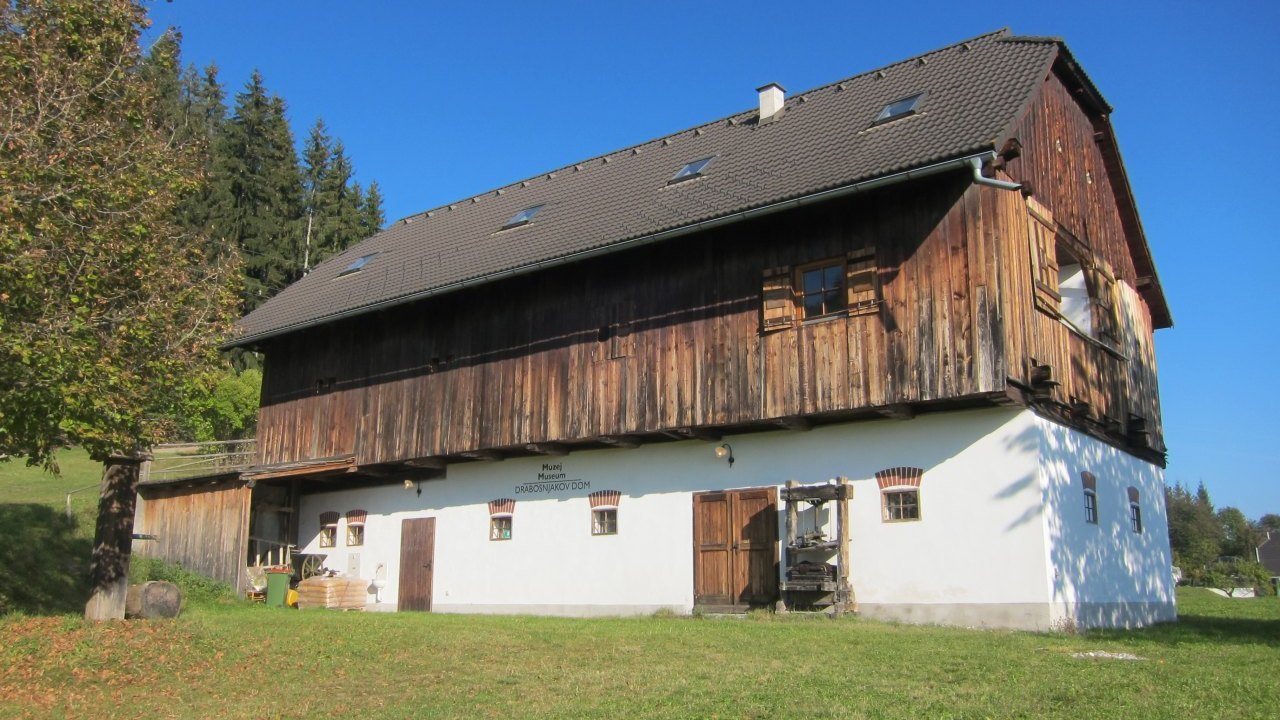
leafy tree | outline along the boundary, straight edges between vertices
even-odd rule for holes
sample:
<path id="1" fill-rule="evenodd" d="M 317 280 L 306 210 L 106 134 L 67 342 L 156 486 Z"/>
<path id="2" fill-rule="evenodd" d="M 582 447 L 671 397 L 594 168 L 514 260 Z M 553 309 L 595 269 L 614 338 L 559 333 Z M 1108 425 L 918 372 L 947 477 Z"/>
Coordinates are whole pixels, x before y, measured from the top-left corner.
<path id="1" fill-rule="evenodd" d="M 0 455 L 20 455 L 54 469 L 52 450 L 64 444 L 77 443 L 106 463 L 90 570 L 92 591 L 84 613 L 91 620 L 123 618 L 140 450 L 173 433 L 183 401 L 184 380 L 216 364 L 216 341 L 227 332 L 235 306 L 238 266 L 234 255 L 208 255 L 206 239 L 175 221 L 177 207 L 204 183 L 201 148 L 177 130 L 174 86 L 160 79 L 177 74 L 177 42 L 160 42 L 145 58 L 137 40 L 148 23 L 144 8 L 133 0 L 18 0 L 0 5 L 0 95 L 7 103 L 0 115 L 0 372 Z"/>
<path id="2" fill-rule="evenodd" d="M 1194 496 L 1182 484 L 1166 488 L 1166 504 L 1169 526 L 1170 544 L 1173 551 L 1175 564 L 1182 568 L 1185 577 L 1194 582 L 1200 579 L 1205 565 L 1221 555 L 1224 542 L 1222 527 L 1215 516 L 1212 506 L 1204 503 L 1208 496 L 1202 484 Z"/>
<path id="3" fill-rule="evenodd" d="M 174 209 L 204 183 L 200 149 L 174 132 L 165 119 L 173 88 L 157 81 L 156 67 L 177 74 L 177 41 L 158 44 L 145 58 L 137 41 L 147 22 L 142 6 L 129 0 L 26 0 L 0 5 L 0 94 L 7 102 L 0 119 L 0 349 L 0 454 L 17 455 L 53 468 L 53 449 L 74 442 L 98 458 L 147 446 L 174 432 L 183 381 L 217 363 L 215 344 L 227 331 L 234 312 L 238 263 L 231 253 L 206 256 L 206 239 L 174 222 Z"/>
<path id="4" fill-rule="evenodd" d="M 1224 555 L 1236 556 L 1252 560 L 1256 558 L 1256 548 L 1263 538 L 1262 534 L 1254 524 L 1249 521 L 1239 509 L 1232 507 L 1227 507 L 1217 512 L 1217 518 L 1221 527 L 1224 541 L 1222 549 Z"/>
<path id="5" fill-rule="evenodd" d="M 1270 578 L 1270 574 L 1261 564 L 1245 559 L 1229 559 L 1223 558 L 1210 563 L 1206 569 L 1205 584 L 1222 590 L 1232 597 L 1238 588 L 1252 588 L 1256 594 L 1264 596 L 1274 594 L 1275 590 Z"/>
<path id="6" fill-rule="evenodd" d="M 190 381 L 195 386 L 187 394 L 191 399 L 185 408 L 183 432 L 187 439 L 198 441 L 230 440 L 251 437 L 255 430 L 263 375 L 259 370 L 251 368 L 240 372 L 229 369 L 207 373 Z"/>
<path id="7" fill-rule="evenodd" d="M 1275 533 L 1280 533 L 1280 514 L 1269 513 L 1263 515 L 1258 522 L 1259 529 L 1264 532 L 1269 531 Z"/>

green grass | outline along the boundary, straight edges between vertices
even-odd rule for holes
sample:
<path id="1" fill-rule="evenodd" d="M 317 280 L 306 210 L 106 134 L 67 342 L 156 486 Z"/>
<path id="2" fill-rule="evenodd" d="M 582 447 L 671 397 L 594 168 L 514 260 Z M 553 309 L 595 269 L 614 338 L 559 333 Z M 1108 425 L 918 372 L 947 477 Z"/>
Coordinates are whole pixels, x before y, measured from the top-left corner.
<path id="1" fill-rule="evenodd" d="M 87 576 L 98 496 L 95 488 L 101 481 L 102 465 L 91 461 L 85 452 L 73 449 L 59 452 L 57 458 L 61 473 L 55 476 L 38 467 L 29 467 L 20 459 L 0 462 L 0 527 L 6 532 L 6 542 L 0 544 L 0 613 L 18 611 L 39 613 L 56 612 L 75 612 L 83 608 L 88 592 Z M 71 498 L 72 517 L 66 518 L 66 493 L 80 489 Z"/>
<path id="2" fill-rule="evenodd" d="M 15 617 L 0 621 L 0 716 L 133 717 L 662 717 L 772 718 L 777 717 L 969 718 L 994 717 L 1258 717 L 1271 714 L 1280 702 L 1280 601 L 1272 599 L 1229 600 L 1192 588 L 1181 592 L 1182 622 L 1141 631 L 1064 635 L 961 630 L 818 618 L 759 616 L 743 621 L 682 618 L 568 619 L 276 610 L 237 603 L 196 604 L 178 621 L 117 623 L 89 626 L 71 617 Z M 1141 661 L 1078 659 L 1072 653 L 1098 650 L 1137 654 Z"/>
<path id="3" fill-rule="evenodd" d="M 138 575 L 170 577 L 188 587 L 188 609 L 178 620 L 87 625 L 77 617 L 83 597 L 18 605 L 25 612 L 0 619 L 0 717 L 258 718 L 262 717 L 671 718 L 899 718 L 1256 717 L 1273 715 L 1280 702 L 1280 599 L 1224 599 L 1200 589 L 1179 590 L 1180 623 L 1141 630 L 1061 635 L 919 627 L 864 621 L 759 614 L 742 621 L 687 618 L 569 619 L 275 610 L 229 600 L 222 591 L 164 566 L 138 564 Z M 49 592 L 73 573 L 57 571 L 58 553 L 88 549 L 82 524 L 56 531 L 64 490 L 96 482 L 97 466 L 68 457 L 61 480 L 0 476 L 0 509 L 44 507 L 50 538 L 71 544 L 6 550 L 2 587 L 36 585 Z M 1140 661 L 1075 658 L 1072 653 L 1100 650 L 1139 655 Z M 28 566 L 24 553 L 51 567 L 48 579 L 18 579 Z M 29 495 L 9 484 L 28 482 Z"/>

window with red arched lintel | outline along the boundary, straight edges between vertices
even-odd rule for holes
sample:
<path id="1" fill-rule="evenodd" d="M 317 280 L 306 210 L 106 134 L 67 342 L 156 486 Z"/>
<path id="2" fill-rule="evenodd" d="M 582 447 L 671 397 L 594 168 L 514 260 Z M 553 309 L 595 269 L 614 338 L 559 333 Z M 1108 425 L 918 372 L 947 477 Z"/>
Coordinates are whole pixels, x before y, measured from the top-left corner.
<path id="1" fill-rule="evenodd" d="M 922 480 L 923 469 L 914 467 L 895 467 L 876 472 L 877 483 L 881 491 L 882 505 L 882 519 L 886 522 L 920 521 L 921 517 L 920 488 Z"/>

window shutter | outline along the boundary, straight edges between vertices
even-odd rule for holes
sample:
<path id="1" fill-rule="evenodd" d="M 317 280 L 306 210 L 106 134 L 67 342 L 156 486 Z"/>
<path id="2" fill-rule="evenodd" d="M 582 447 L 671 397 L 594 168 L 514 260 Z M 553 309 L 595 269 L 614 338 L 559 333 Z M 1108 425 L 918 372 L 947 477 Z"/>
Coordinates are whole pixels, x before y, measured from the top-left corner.
<path id="1" fill-rule="evenodd" d="M 849 252 L 847 257 L 846 274 L 847 307 L 849 314 L 861 314 L 873 312 L 880 302 L 878 274 L 873 246 Z"/>
<path id="2" fill-rule="evenodd" d="M 1109 264 L 1104 260 L 1098 259 L 1091 273 L 1093 284 L 1091 299 L 1093 306 L 1093 323 L 1097 337 L 1112 346 L 1117 346 L 1119 340 L 1115 307 L 1115 276 Z"/>
<path id="3" fill-rule="evenodd" d="M 790 327 L 794 324 L 796 308 L 792 275 L 790 266 L 781 266 L 767 269 L 763 272 L 762 287 L 762 330 L 766 332 Z"/>
<path id="4" fill-rule="evenodd" d="M 1032 197 L 1026 199 L 1029 217 L 1029 230 L 1031 242 L 1032 279 L 1034 299 L 1037 308 L 1054 316 L 1059 314 L 1061 303 L 1061 297 L 1058 291 L 1059 285 L 1059 270 L 1056 253 L 1056 226 L 1051 212 Z"/>

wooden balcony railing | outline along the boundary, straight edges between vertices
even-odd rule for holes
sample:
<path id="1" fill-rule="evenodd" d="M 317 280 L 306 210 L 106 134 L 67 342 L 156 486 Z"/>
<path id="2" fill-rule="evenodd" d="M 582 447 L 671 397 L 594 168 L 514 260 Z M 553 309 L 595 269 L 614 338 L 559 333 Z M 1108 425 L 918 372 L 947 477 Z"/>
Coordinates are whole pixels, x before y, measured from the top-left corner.
<path id="1" fill-rule="evenodd" d="M 250 439 L 196 443 L 178 443 L 157 445 L 151 449 L 153 457 L 150 463 L 144 464 L 142 481 L 163 482 L 189 478 L 219 475 L 244 471 L 254 464 L 256 456 L 256 438 Z"/>

